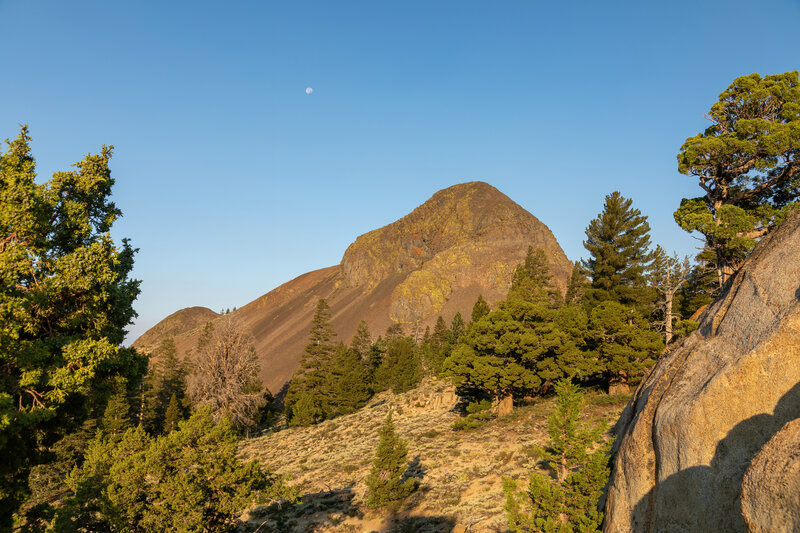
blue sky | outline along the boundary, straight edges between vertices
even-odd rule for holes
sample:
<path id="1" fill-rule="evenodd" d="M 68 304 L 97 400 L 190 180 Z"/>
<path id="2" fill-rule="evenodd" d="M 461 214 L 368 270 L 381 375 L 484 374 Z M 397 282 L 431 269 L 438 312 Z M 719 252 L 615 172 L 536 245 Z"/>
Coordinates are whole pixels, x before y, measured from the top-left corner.
<path id="1" fill-rule="evenodd" d="M 0 0 L 0 138 L 16 136 L 20 123 L 30 124 L 40 176 L 64 169 L 104 143 L 114 145 L 115 201 L 125 214 L 114 228 L 116 238 L 129 237 L 139 250 L 134 275 L 143 281 L 131 340 L 171 312 L 194 304 L 218 309 L 243 305 L 303 272 L 339 263 L 346 246 L 360 234 L 398 219 L 443 187 L 473 179 L 489 182 L 541 219 L 553 232 L 571 260 L 583 257 L 584 227 L 601 209 L 605 194 L 618 189 L 650 218 L 653 241 L 681 254 L 693 253 L 698 242 L 678 228 L 671 217 L 681 198 L 700 195 L 695 181 L 677 172 L 676 155 L 684 139 L 706 128 L 704 114 L 734 77 L 755 72 L 769 74 L 798 69 L 800 50 L 793 28 L 800 22 L 800 2 L 787 0 L 688 2 L 495 2 L 477 1 L 329 2 L 112 2 Z"/>

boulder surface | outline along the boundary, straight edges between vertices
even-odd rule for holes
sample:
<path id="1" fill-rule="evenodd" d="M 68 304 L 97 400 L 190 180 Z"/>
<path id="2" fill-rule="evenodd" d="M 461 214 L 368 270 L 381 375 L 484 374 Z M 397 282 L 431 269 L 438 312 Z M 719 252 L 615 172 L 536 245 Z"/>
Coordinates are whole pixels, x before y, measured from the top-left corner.
<path id="1" fill-rule="evenodd" d="M 617 425 L 616 457 L 608 489 L 604 532 L 699 531 L 748 531 L 748 522 L 754 531 L 768 531 L 742 515 L 742 485 L 747 469 L 750 482 L 774 476 L 771 465 L 791 463 L 791 458 L 778 459 L 776 455 L 794 453 L 784 444 L 767 445 L 786 424 L 800 416 L 800 212 L 795 212 L 776 230 L 762 240 L 728 286 L 701 318 L 700 328 L 659 360 L 638 388 Z M 745 491 L 746 506 L 762 509 L 770 493 Z M 796 493 L 785 501 L 782 515 L 796 521 L 800 513 Z M 797 480 L 783 480 L 789 486 Z"/>

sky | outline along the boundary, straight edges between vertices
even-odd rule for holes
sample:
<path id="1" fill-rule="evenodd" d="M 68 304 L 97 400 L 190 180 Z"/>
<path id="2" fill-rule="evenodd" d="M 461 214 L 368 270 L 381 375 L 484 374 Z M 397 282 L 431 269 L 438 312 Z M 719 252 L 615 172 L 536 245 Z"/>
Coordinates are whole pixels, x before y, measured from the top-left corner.
<path id="1" fill-rule="evenodd" d="M 16 137 L 21 124 L 29 124 L 41 181 L 108 144 L 116 146 L 110 169 L 116 182 L 112 199 L 124 213 L 112 232 L 118 241 L 127 236 L 138 250 L 133 276 L 142 282 L 129 342 L 175 310 L 198 305 L 218 310 L 241 306 L 302 273 L 339 263 L 346 248 L 357 236 L 401 218 L 442 188 L 474 179 L 490 183 L 547 224 L 571 260 L 587 256 L 582 244 L 587 223 L 601 211 L 605 195 L 617 189 L 650 219 L 652 241 L 680 255 L 696 253 L 700 241 L 679 229 L 672 216 L 682 198 L 701 195 L 695 179 L 678 173 L 676 157 L 684 140 L 706 128 L 708 108 L 738 75 L 779 73 L 800 68 L 800 47 L 793 29 L 800 21 L 800 0 L 635 2 L 631 1 L 355 1 L 253 2 L 153 1 L 119 2 L 0 0 L 0 139 Z"/>

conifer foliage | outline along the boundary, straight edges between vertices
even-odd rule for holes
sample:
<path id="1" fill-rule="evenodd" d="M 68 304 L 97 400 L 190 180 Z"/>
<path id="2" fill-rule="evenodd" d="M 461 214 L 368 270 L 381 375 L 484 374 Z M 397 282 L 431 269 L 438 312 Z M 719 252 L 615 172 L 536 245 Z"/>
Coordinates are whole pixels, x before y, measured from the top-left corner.
<path id="1" fill-rule="evenodd" d="M 418 483 L 417 478 L 409 477 L 404 480 L 404 474 L 408 468 L 406 443 L 396 436 L 391 410 L 379 432 L 380 438 L 371 470 L 365 482 L 368 488 L 367 497 L 367 506 L 373 508 L 387 507 L 392 508 L 398 507 L 406 497 L 416 490 Z"/>
<path id="2" fill-rule="evenodd" d="M 22 128 L 16 140 L 6 142 L 6 151 L 0 150 L 0 334 L 0 458 L 0 529 L 11 530 L 11 515 L 28 492 L 27 471 L 44 457 L 41 450 L 80 426 L 103 402 L 98 393 L 113 376 L 122 375 L 131 383 L 137 383 L 146 368 L 146 358 L 120 346 L 135 312 L 132 305 L 139 292 L 139 281 L 129 279 L 135 250 L 123 239 L 121 247 L 114 244 L 109 231 L 121 212 L 110 199 L 114 183 L 109 166 L 113 147 L 102 146 L 100 153 L 87 155 L 73 170 L 55 173 L 48 181 L 38 180 L 27 126 Z"/>
<path id="3" fill-rule="evenodd" d="M 707 116 L 712 123 L 705 131 L 686 139 L 677 158 L 679 172 L 696 177 L 703 192 L 701 197 L 682 200 L 679 208 L 674 214 L 676 222 L 687 232 L 697 231 L 705 238 L 706 248 L 713 253 L 718 285 L 722 285 L 740 265 L 757 240 L 780 224 L 787 212 L 795 207 L 800 190 L 798 179 L 800 175 L 800 87 L 797 70 L 780 74 L 763 76 L 756 73 L 736 78 L 712 106 Z"/>
<path id="4" fill-rule="evenodd" d="M 590 300 L 596 302 L 610 300 L 626 305 L 646 306 L 651 305 L 655 298 L 653 291 L 647 287 L 646 276 L 652 257 L 649 250 L 650 242 L 649 232 L 650 228 L 646 218 L 639 210 L 632 207 L 632 200 L 623 197 L 617 190 L 606 196 L 603 211 L 591 221 L 586 229 L 586 239 L 584 245 L 591 257 L 582 264 L 591 279 L 591 287 L 587 294 Z"/>
<path id="5" fill-rule="evenodd" d="M 290 416 L 290 424 L 295 425 L 309 425 L 325 419 L 330 415 L 329 399 L 331 395 L 330 386 L 331 382 L 329 372 L 333 365 L 336 349 L 334 342 L 336 334 L 330 322 L 331 318 L 330 307 L 324 299 L 320 299 L 315 310 L 309 335 L 309 342 L 306 346 L 302 355 L 299 369 L 293 376 L 286 398 L 286 403 Z"/>
<path id="6" fill-rule="evenodd" d="M 604 443 L 601 438 L 606 426 L 601 423 L 590 425 L 580 420 L 582 397 L 577 386 L 564 379 L 556 384 L 556 408 L 548 420 L 548 432 L 551 442 L 549 449 L 540 451 L 550 473 L 532 472 L 527 490 L 519 490 L 515 481 L 505 477 L 503 483 L 506 496 L 506 509 L 510 529 L 515 532 L 560 533 L 597 531 L 602 523 L 603 513 L 597 509 L 599 499 L 609 476 L 608 458 L 611 442 Z"/>
<path id="7" fill-rule="evenodd" d="M 297 495 L 283 480 L 263 471 L 255 461 L 244 465 L 237 457 L 238 440 L 233 427 L 224 419 L 215 423 L 208 408 L 202 406 L 190 419 L 180 423 L 178 428 L 166 435 L 152 438 L 140 427 L 129 429 L 118 438 L 110 439 L 100 435 L 90 443 L 84 462 L 69 475 L 66 482 L 72 493 L 56 512 L 55 531 L 122 531 L 139 532 L 162 531 L 232 531 L 240 524 L 237 517 L 246 509 L 256 503 L 274 500 L 296 501 Z"/>

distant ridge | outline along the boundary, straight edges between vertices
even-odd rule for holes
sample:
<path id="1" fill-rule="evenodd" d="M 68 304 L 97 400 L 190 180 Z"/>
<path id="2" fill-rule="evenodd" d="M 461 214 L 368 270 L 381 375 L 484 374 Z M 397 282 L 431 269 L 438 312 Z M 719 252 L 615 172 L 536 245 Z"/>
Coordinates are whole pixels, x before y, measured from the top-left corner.
<path id="1" fill-rule="evenodd" d="M 290 378 L 296 368 L 307 337 L 314 308 L 319 298 L 325 298 L 331 307 L 333 324 L 342 341 L 349 343 L 361 319 L 366 320 L 375 338 L 393 323 L 403 323 L 408 334 L 414 326 L 420 331 L 434 324 L 439 314 L 449 321 L 458 311 L 468 320 L 472 306 L 481 293 L 491 304 L 505 297 L 514 268 L 524 259 L 528 246 L 545 250 L 556 287 L 563 293 L 573 267 L 548 227 L 501 192 L 485 182 L 467 182 L 439 191 L 408 215 L 393 223 L 360 236 L 345 251 L 341 264 L 303 274 L 231 313 L 251 331 L 262 363 L 262 380 L 276 394 Z M 172 314 L 136 340 L 133 345 L 147 351 L 156 347 L 164 337 L 173 336 L 179 352 L 184 353 L 196 345 L 200 324 L 220 316 L 209 309 L 194 307 Z"/>

